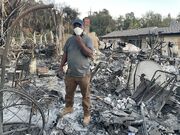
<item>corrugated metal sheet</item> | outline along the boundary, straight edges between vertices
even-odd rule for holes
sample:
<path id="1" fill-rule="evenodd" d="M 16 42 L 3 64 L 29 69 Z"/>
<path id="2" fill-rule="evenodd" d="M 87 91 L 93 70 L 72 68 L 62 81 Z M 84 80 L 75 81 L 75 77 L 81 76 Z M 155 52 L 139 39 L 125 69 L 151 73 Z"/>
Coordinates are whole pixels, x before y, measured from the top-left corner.
<path id="1" fill-rule="evenodd" d="M 176 34 L 176 33 L 180 34 L 180 23 L 178 23 L 174 25 L 169 27 L 161 27 L 163 28 L 153 27 L 144 28 L 136 29 L 132 29 L 120 31 L 114 31 L 106 35 L 102 36 L 102 38 L 110 38 L 129 36 L 135 36 L 146 35 L 154 33 L 157 34 L 157 33 L 166 34 Z"/>

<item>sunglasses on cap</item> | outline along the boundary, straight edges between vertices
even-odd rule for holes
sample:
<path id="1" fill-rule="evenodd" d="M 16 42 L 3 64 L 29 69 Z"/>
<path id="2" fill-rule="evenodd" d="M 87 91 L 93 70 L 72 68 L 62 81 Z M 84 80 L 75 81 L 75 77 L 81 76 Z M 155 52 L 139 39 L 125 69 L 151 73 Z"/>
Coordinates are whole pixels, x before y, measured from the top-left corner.
<path id="1" fill-rule="evenodd" d="M 75 27 L 80 27 L 81 29 L 82 25 L 78 23 L 74 23 L 73 25 L 75 29 Z"/>

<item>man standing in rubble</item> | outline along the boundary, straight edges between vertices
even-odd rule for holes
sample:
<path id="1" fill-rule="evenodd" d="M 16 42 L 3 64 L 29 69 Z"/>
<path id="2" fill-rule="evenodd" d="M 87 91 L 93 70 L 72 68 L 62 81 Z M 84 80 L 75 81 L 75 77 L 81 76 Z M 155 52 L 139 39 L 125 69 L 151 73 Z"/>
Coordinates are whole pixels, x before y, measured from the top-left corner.
<path id="1" fill-rule="evenodd" d="M 64 48 L 64 54 L 63 54 L 60 66 L 60 70 L 63 71 L 63 67 L 67 61 L 68 67 L 65 77 L 66 92 L 65 99 L 65 103 L 66 101 L 65 107 L 61 113 L 61 117 L 69 113 L 73 112 L 74 95 L 77 87 L 79 85 L 81 91 L 82 97 L 82 104 L 84 112 L 84 116 L 83 123 L 85 126 L 89 124 L 90 120 L 90 60 L 93 56 L 93 45 L 91 40 L 84 32 L 84 30 L 83 21 L 79 19 L 75 19 L 72 24 L 74 29 L 73 28 L 74 32 L 73 34 L 66 42 Z"/>

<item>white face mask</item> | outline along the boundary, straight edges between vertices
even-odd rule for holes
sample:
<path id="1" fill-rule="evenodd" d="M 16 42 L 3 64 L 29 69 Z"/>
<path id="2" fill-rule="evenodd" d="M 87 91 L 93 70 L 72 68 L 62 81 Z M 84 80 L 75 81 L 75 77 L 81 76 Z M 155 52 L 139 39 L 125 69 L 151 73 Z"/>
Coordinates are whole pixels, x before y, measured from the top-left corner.
<path id="1" fill-rule="evenodd" d="M 83 31 L 83 29 L 78 27 L 74 28 L 74 33 L 77 35 L 81 35 Z"/>

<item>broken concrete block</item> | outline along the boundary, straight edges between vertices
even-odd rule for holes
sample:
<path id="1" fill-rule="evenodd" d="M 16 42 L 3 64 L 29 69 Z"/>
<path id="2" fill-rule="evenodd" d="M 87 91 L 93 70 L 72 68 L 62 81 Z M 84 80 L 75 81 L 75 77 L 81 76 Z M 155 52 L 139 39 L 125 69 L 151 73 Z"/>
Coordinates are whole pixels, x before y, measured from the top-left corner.
<path id="1" fill-rule="evenodd" d="M 60 130 L 53 130 L 50 135 L 64 135 L 64 133 Z"/>
<path id="2" fill-rule="evenodd" d="M 130 115 L 128 116 L 133 117 L 135 117 L 133 118 L 139 119 L 141 116 L 136 112 L 132 111 Z"/>
<path id="3" fill-rule="evenodd" d="M 135 135 L 135 133 L 133 133 L 129 132 L 128 135 Z"/>
<path id="4" fill-rule="evenodd" d="M 117 108 L 120 109 L 121 109 L 121 105 L 119 104 L 117 104 Z"/>
<path id="5" fill-rule="evenodd" d="M 133 105 L 131 104 L 127 104 L 126 107 L 127 108 L 129 109 L 132 108 Z"/>
<path id="6" fill-rule="evenodd" d="M 125 98 L 124 98 L 121 100 L 125 103 L 127 103 L 127 99 Z"/>
<path id="7" fill-rule="evenodd" d="M 156 127 L 152 128 L 149 132 L 149 135 L 161 135 L 161 134 L 157 128 Z"/>
<path id="8" fill-rule="evenodd" d="M 133 133 L 137 133 L 138 131 L 138 129 L 132 126 L 128 126 L 128 130 Z"/>
<path id="9" fill-rule="evenodd" d="M 48 67 L 37 67 L 37 70 L 38 74 L 47 74 L 49 70 Z"/>
<path id="10" fill-rule="evenodd" d="M 115 111 L 117 110 L 113 110 L 112 113 L 113 114 L 114 114 L 121 117 L 126 117 L 130 114 L 128 114 L 121 110 Z"/>
<path id="11" fill-rule="evenodd" d="M 122 104 L 122 100 L 118 100 L 116 101 L 120 104 Z"/>
<path id="12" fill-rule="evenodd" d="M 121 108 L 124 110 L 126 108 L 124 104 L 123 103 Z"/>
<path id="13" fill-rule="evenodd" d="M 129 103 L 133 105 L 136 105 L 136 102 L 132 99 L 129 97 L 127 99 L 127 103 Z"/>
<path id="14" fill-rule="evenodd" d="M 111 103 L 111 98 L 110 97 L 106 97 L 105 99 L 104 97 L 104 101 L 108 103 Z"/>

